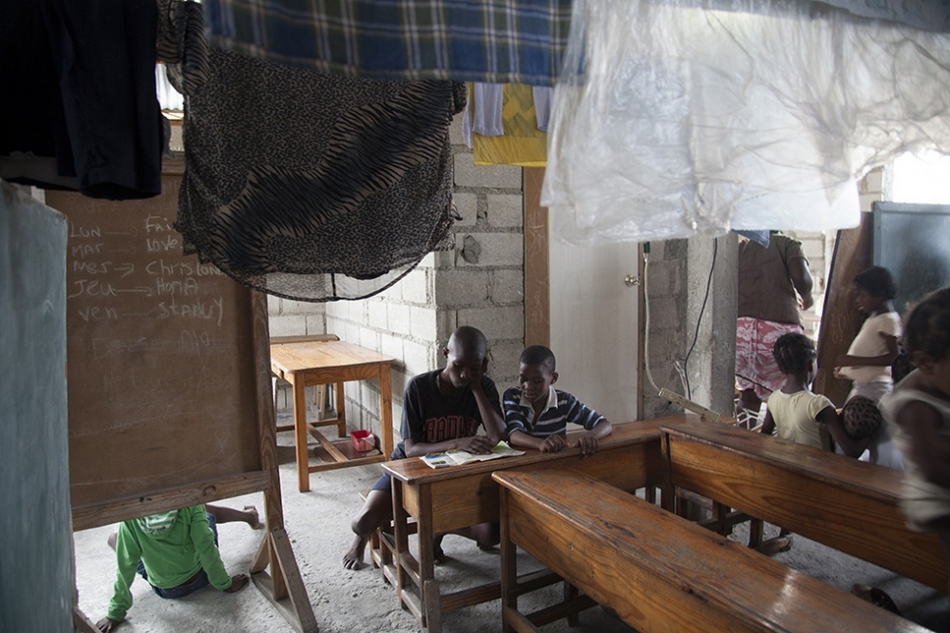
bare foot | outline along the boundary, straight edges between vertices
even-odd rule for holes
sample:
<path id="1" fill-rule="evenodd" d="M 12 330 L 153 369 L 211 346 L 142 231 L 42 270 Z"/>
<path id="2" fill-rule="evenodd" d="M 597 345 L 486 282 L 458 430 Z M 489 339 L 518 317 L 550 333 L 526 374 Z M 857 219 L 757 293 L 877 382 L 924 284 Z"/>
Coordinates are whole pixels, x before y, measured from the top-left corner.
<path id="1" fill-rule="evenodd" d="M 352 570 L 358 570 L 364 568 L 364 554 L 367 538 L 357 535 L 350 547 L 344 555 L 343 560 L 344 568 Z"/>
<path id="2" fill-rule="evenodd" d="M 449 558 L 442 549 L 442 538 L 440 535 L 432 545 L 432 562 L 438 565 L 443 565 L 449 561 Z"/>
<path id="3" fill-rule="evenodd" d="M 243 508 L 244 512 L 249 514 L 250 516 L 247 520 L 248 525 L 255 530 L 263 529 L 265 526 L 260 520 L 258 511 L 255 506 L 250 506 L 250 505 Z"/>

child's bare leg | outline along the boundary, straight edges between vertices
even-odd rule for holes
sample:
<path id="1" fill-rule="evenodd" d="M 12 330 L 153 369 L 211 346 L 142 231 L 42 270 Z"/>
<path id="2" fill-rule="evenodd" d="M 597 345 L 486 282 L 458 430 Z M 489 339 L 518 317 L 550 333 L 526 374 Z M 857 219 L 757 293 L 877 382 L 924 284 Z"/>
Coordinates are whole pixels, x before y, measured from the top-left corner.
<path id="1" fill-rule="evenodd" d="M 739 403 L 741 407 L 755 414 L 758 414 L 760 410 L 762 401 L 758 396 L 753 388 L 749 388 L 740 392 L 739 399 Z"/>
<path id="2" fill-rule="evenodd" d="M 234 522 L 242 522 L 246 523 L 253 529 L 258 529 L 262 526 L 257 509 L 253 506 L 245 506 L 243 510 L 239 510 L 229 507 L 206 504 L 205 508 L 207 512 L 214 516 L 218 524 Z"/>
<path id="3" fill-rule="evenodd" d="M 392 496 L 389 491 L 371 490 L 368 495 L 361 511 L 351 523 L 351 528 L 355 535 L 350 547 L 344 554 L 343 561 L 345 569 L 359 570 L 364 566 L 364 554 L 366 545 L 373 532 L 392 518 Z"/>
<path id="4" fill-rule="evenodd" d="M 498 523 L 492 522 L 486 522 L 477 525 L 448 532 L 474 540 L 480 549 L 485 550 L 489 550 L 500 542 L 500 527 Z M 442 535 L 439 535 L 437 541 L 440 545 Z"/>
<path id="5" fill-rule="evenodd" d="M 472 527 L 474 538 L 479 548 L 483 550 L 489 550 L 500 543 L 500 525 L 496 522 L 485 522 Z"/>
<path id="6" fill-rule="evenodd" d="M 448 560 L 441 546 L 445 533 L 436 534 L 433 540 L 433 555 L 434 563 L 438 565 L 444 564 Z"/>

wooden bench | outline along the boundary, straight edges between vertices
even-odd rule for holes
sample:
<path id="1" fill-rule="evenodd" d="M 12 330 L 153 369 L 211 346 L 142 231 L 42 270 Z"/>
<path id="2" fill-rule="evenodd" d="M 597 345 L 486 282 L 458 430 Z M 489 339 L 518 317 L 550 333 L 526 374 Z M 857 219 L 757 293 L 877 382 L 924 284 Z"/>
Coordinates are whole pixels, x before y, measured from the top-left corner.
<path id="1" fill-rule="evenodd" d="M 768 558 L 634 496 L 588 476 L 564 471 L 499 471 L 492 478 L 501 485 L 503 631 L 534 632 L 538 626 L 573 613 L 594 601 L 608 608 L 641 633 L 664 633 L 780 631 L 786 633 L 841 632 L 922 632 L 926 629 Z M 515 547 L 523 549 L 584 593 L 573 600 L 527 615 L 518 612 L 517 601 L 522 589 L 517 582 Z"/>
<path id="2" fill-rule="evenodd" d="M 901 473 L 893 470 L 726 425 L 685 422 L 672 425 L 662 425 L 664 454 L 669 478 L 665 486 L 688 490 L 784 528 L 942 591 L 946 591 L 948 584 L 946 557 L 936 535 L 909 531 L 898 506 L 901 495 Z M 665 501 L 676 496 L 663 494 L 664 507 L 673 510 Z"/>

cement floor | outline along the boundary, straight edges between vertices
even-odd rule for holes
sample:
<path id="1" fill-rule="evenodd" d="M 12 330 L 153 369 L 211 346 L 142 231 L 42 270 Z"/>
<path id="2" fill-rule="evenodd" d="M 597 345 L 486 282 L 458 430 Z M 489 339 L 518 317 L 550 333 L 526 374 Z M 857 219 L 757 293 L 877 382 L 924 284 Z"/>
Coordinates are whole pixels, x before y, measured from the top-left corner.
<path id="1" fill-rule="evenodd" d="M 337 470 L 312 475 L 310 493 L 297 492 L 290 433 L 279 437 L 280 474 L 285 522 L 321 633 L 417 632 L 422 630 L 412 615 L 398 607 L 394 590 L 384 582 L 378 570 L 368 567 L 358 571 L 343 570 L 341 557 L 350 540 L 349 519 L 361 506 L 359 492 L 370 487 L 380 472 L 378 465 Z M 125 623 L 117 630 L 133 633 L 200 632 L 206 633 L 245 632 L 290 633 L 294 630 L 253 585 L 232 596 L 208 589 L 181 600 L 164 600 L 153 594 L 140 578 L 132 586 L 134 604 Z M 795 535 L 791 551 L 777 555 L 775 559 L 846 591 L 855 583 L 869 584 L 887 590 L 909 619 L 938 632 L 950 632 L 949 607 L 947 596 L 882 569 Z M 110 526 L 75 533 L 75 549 L 80 608 L 95 622 L 104 615 L 111 593 L 115 570 L 114 556 L 105 541 L 114 527 Z M 466 539 L 449 535 L 443 545 L 451 560 L 437 570 L 437 576 L 448 591 L 498 578 L 499 553 L 482 553 Z M 226 524 L 218 527 L 223 561 L 232 574 L 248 570 L 262 535 L 243 524 Z M 443 628 L 446 633 L 477 633 L 501 631 L 499 601 L 495 601 L 446 614 Z M 571 629 L 564 621 L 545 626 L 545 632 L 628 633 L 633 630 L 597 608 L 582 613 L 580 626 Z M 560 589 L 554 587 L 522 599 L 524 605 L 540 607 L 554 602 Z M 263 509 L 263 496 L 258 493 L 220 502 L 237 508 L 251 504 Z M 527 570 L 535 563 L 522 553 L 518 570 Z M 735 538 L 746 538 L 740 526 Z"/>

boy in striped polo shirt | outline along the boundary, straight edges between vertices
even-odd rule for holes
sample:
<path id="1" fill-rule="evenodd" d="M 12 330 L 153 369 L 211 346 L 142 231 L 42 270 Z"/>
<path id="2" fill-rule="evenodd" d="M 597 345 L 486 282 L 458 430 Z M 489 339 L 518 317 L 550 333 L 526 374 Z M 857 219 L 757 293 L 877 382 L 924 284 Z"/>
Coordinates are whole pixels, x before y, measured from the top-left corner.
<path id="1" fill-rule="evenodd" d="M 603 416 L 586 406 L 571 394 L 556 389 L 552 386 L 557 380 L 555 355 L 548 347 L 535 345 L 525 349 L 520 358 L 519 377 L 519 386 L 506 389 L 503 400 L 508 440 L 512 446 L 537 449 L 543 452 L 559 452 L 568 446 L 565 436 L 567 423 L 574 423 L 582 426 L 587 430 L 576 442 L 584 456 L 591 455 L 597 450 L 598 440 L 612 433 L 612 426 Z"/>

